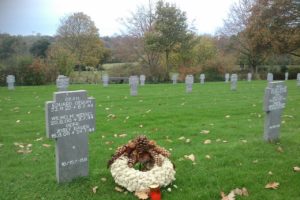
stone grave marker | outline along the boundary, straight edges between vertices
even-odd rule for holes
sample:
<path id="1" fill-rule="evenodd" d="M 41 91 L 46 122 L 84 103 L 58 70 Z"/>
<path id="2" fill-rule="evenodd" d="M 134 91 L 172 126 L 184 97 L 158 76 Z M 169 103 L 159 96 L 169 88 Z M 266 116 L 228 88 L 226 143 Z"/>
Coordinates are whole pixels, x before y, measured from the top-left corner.
<path id="1" fill-rule="evenodd" d="M 230 75 L 231 74 L 227 73 L 225 75 L 225 81 L 226 83 L 229 82 Z"/>
<path id="2" fill-rule="evenodd" d="M 137 96 L 138 90 L 137 92 L 138 87 L 139 79 L 138 81 L 138 76 L 131 76 L 129 77 L 130 91 L 130 95 L 133 96 Z"/>
<path id="3" fill-rule="evenodd" d="M 273 74 L 272 73 L 268 73 L 267 76 L 267 81 L 269 82 L 273 81 Z"/>
<path id="4" fill-rule="evenodd" d="M 288 80 L 289 74 L 288 72 L 285 72 L 285 80 Z"/>
<path id="5" fill-rule="evenodd" d="M 252 73 L 248 73 L 247 76 L 247 81 L 250 82 L 252 81 Z"/>
<path id="6" fill-rule="evenodd" d="M 279 139 L 280 128 L 281 124 L 281 116 L 282 112 L 285 107 L 286 103 L 287 90 L 287 86 L 285 86 L 283 81 L 276 81 L 274 82 L 270 82 L 265 90 L 264 105 L 264 111 L 266 112 L 264 128 L 264 139 L 271 142 L 276 141 Z"/>
<path id="7" fill-rule="evenodd" d="M 204 84 L 205 80 L 205 74 L 200 74 L 200 83 L 203 84 Z"/>
<path id="8" fill-rule="evenodd" d="M 235 90 L 234 91 L 237 89 L 237 82 L 238 78 L 237 74 L 232 74 L 231 77 L 231 90 Z"/>
<path id="9" fill-rule="evenodd" d="M 145 79 L 146 79 L 145 75 L 140 75 L 140 85 L 143 86 L 145 85 Z"/>
<path id="10" fill-rule="evenodd" d="M 109 82 L 109 76 L 106 74 L 105 73 L 102 77 L 103 86 L 106 87 L 108 86 Z"/>
<path id="11" fill-rule="evenodd" d="M 186 92 L 188 93 L 192 92 L 192 87 L 194 82 L 194 78 L 193 75 L 187 75 L 185 79 L 186 88 Z"/>
<path id="12" fill-rule="evenodd" d="M 176 73 L 172 74 L 172 78 L 171 78 L 173 82 L 173 84 L 176 84 L 177 82 L 178 75 L 179 74 Z"/>
<path id="13" fill-rule="evenodd" d="M 300 73 L 297 73 L 297 86 L 300 86 Z"/>
<path id="14" fill-rule="evenodd" d="M 58 91 L 67 91 L 68 89 L 69 83 L 69 79 L 68 77 L 63 75 L 59 75 L 56 80 L 56 84 Z"/>
<path id="15" fill-rule="evenodd" d="M 88 133 L 95 131 L 95 99 L 87 96 L 87 92 L 84 90 L 79 90 L 77 91 L 70 91 L 54 92 L 54 101 L 48 101 L 45 103 L 46 127 L 46 133 L 48 138 L 55 139 L 56 163 L 56 177 L 58 183 L 68 182 L 77 177 L 88 176 Z"/>
<path id="16" fill-rule="evenodd" d="M 15 80 L 15 76 L 13 75 L 9 75 L 6 77 L 6 81 L 8 85 L 8 90 L 12 90 L 16 88 L 14 86 Z"/>

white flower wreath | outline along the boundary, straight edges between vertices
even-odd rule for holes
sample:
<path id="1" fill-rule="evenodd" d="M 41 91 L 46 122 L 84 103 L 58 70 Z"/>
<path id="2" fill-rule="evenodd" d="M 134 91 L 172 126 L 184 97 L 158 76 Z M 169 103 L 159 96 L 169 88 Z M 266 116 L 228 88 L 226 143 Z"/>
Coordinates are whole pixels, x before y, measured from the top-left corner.
<path id="1" fill-rule="evenodd" d="M 151 170 L 147 171 L 140 171 L 135 169 L 128 166 L 128 157 L 122 156 L 114 161 L 110 168 L 112 176 L 117 184 L 125 188 L 130 192 L 137 191 L 142 191 L 148 189 L 150 185 L 157 184 L 161 187 L 167 186 L 173 181 L 175 180 L 175 175 L 176 171 L 174 169 L 173 165 L 169 159 L 165 157 L 160 155 L 163 162 L 161 167 L 155 164 Z"/>

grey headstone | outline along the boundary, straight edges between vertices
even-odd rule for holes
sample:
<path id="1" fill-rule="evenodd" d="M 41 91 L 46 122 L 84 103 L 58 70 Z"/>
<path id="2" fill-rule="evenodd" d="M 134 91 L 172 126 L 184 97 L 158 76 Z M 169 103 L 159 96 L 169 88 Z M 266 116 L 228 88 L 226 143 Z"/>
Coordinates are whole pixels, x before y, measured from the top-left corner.
<path id="1" fill-rule="evenodd" d="M 287 71 L 285 74 L 285 80 L 288 80 L 289 74 Z"/>
<path id="2" fill-rule="evenodd" d="M 177 82 L 178 74 L 172 74 L 172 80 L 173 84 L 176 84 Z"/>
<path id="3" fill-rule="evenodd" d="M 229 82 L 230 75 L 231 74 L 227 73 L 225 75 L 225 81 L 226 83 Z"/>
<path id="4" fill-rule="evenodd" d="M 232 74 L 231 77 L 231 90 L 236 90 L 237 88 L 237 84 L 238 78 L 237 74 Z"/>
<path id="5" fill-rule="evenodd" d="M 15 89 L 14 86 L 15 80 L 15 76 L 13 75 L 9 75 L 6 77 L 6 81 L 8 85 L 8 89 L 11 90 Z"/>
<path id="6" fill-rule="evenodd" d="M 133 96 L 137 96 L 138 90 L 137 92 L 138 86 L 139 81 L 138 76 L 131 76 L 129 77 L 130 91 L 130 95 Z"/>
<path id="7" fill-rule="evenodd" d="M 68 77 L 63 75 L 59 75 L 56 80 L 56 84 L 58 91 L 67 91 L 68 89 L 69 83 L 69 79 Z"/>
<path id="8" fill-rule="evenodd" d="M 103 86 L 106 87 L 108 86 L 109 82 L 109 76 L 106 74 L 105 73 L 102 77 Z"/>
<path id="9" fill-rule="evenodd" d="M 272 82 L 273 80 L 273 74 L 272 73 L 268 73 L 267 76 L 267 80 L 268 82 Z"/>
<path id="10" fill-rule="evenodd" d="M 205 74 L 200 74 L 200 83 L 203 84 L 204 84 L 205 80 Z"/>
<path id="11" fill-rule="evenodd" d="M 188 93 L 192 92 L 192 87 L 194 82 L 194 78 L 193 75 L 187 75 L 185 79 L 186 88 L 186 92 Z"/>
<path id="12" fill-rule="evenodd" d="M 297 73 L 297 86 L 300 86 L 300 73 Z"/>
<path id="13" fill-rule="evenodd" d="M 269 82 L 268 86 L 265 90 L 264 105 L 264 111 L 266 112 L 264 128 L 264 139 L 271 142 L 276 141 L 279 139 L 280 130 L 281 122 L 281 116 L 282 112 L 285 107 L 286 103 L 287 90 L 287 86 L 285 86 L 283 81 L 278 81 L 274 82 Z"/>
<path id="14" fill-rule="evenodd" d="M 95 131 L 95 99 L 93 98 L 87 97 L 87 92 L 84 90 L 80 90 L 76 91 L 70 91 L 54 92 L 54 101 L 49 101 L 45 103 L 46 127 L 46 133 L 48 138 L 55 139 L 56 145 L 56 178 L 59 183 L 68 182 L 77 177 L 88 176 L 88 133 Z"/>
<path id="15" fill-rule="evenodd" d="M 247 76 L 247 81 L 250 82 L 252 81 L 252 73 L 248 73 Z"/>
<path id="16" fill-rule="evenodd" d="M 145 79 L 146 79 L 145 75 L 140 75 L 140 85 L 143 86 L 145 85 Z"/>

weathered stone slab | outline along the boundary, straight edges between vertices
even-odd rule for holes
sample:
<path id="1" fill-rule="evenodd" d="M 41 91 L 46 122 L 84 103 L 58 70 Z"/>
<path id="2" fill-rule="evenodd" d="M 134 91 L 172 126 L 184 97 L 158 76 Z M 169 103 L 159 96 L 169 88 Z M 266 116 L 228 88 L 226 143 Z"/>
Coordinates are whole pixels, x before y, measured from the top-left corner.
<path id="1" fill-rule="evenodd" d="M 95 131 L 95 98 L 87 98 L 87 92 L 83 90 L 77 91 L 54 92 L 54 101 L 49 101 L 45 103 L 46 119 L 46 133 L 48 138 L 55 139 L 56 143 L 56 175 L 58 183 L 68 182 L 77 177 L 88 175 L 88 138 L 87 133 Z"/>
<path id="2" fill-rule="evenodd" d="M 281 116 L 282 112 L 286 105 L 287 87 L 288 86 L 285 86 L 283 81 L 278 81 L 274 82 L 269 82 L 268 86 L 265 90 L 264 105 L 264 111 L 266 112 L 264 128 L 264 139 L 271 142 L 279 140 L 280 129 L 281 123 Z"/>
<path id="3" fill-rule="evenodd" d="M 231 77 L 231 90 L 235 90 L 234 91 L 237 89 L 237 84 L 238 78 L 237 74 L 232 74 Z"/>
<path id="4" fill-rule="evenodd" d="M 171 77 L 173 84 L 176 84 L 177 83 L 178 75 L 179 74 L 176 73 L 172 74 L 172 79 Z"/>
<path id="5" fill-rule="evenodd" d="M 131 76 L 129 77 L 130 91 L 130 95 L 133 96 L 137 96 L 138 92 L 138 87 L 139 81 L 138 76 Z"/>
<path id="6" fill-rule="evenodd" d="M 273 81 L 273 74 L 272 73 L 268 73 L 267 76 L 267 81 L 269 82 Z"/>
<path id="7" fill-rule="evenodd" d="M 58 91 L 67 91 L 68 89 L 69 83 L 69 79 L 68 77 L 63 75 L 59 75 L 56 80 L 56 84 Z"/>
<path id="8" fill-rule="evenodd" d="M 140 75 L 140 85 L 143 86 L 145 85 L 145 81 L 146 79 L 145 75 Z"/>
<path id="9" fill-rule="evenodd" d="M 205 80 L 205 74 L 200 74 L 200 83 L 203 84 L 204 84 Z"/>
<path id="10" fill-rule="evenodd" d="M 109 83 L 109 76 L 107 74 L 103 74 L 105 75 L 102 75 L 102 80 L 104 88 L 105 87 L 107 87 Z"/>
<path id="11" fill-rule="evenodd" d="M 289 74 L 288 72 L 285 72 L 285 80 L 288 80 Z"/>
<path id="12" fill-rule="evenodd" d="M 192 92 L 192 88 L 194 81 L 194 76 L 192 75 L 187 75 L 185 79 L 186 88 L 186 92 L 188 93 Z"/>
<path id="13" fill-rule="evenodd" d="M 248 73 L 247 76 L 247 81 L 250 82 L 252 81 L 252 73 Z"/>
<path id="14" fill-rule="evenodd" d="M 14 86 L 15 80 L 15 76 L 13 75 L 9 75 L 6 77 L 6 81 L 8 85 L 8 90 L 12 90 L 16 88 Z"/>
<path id="15" fill-rule="evenodd" d="M 226 83 L 229 82 L 230 75 L 231 74 L 227 73 L 225 75 L 225 81 Z"/>
<path id="16" fill-rule="evenodd" d="M 300 86 L 300 73 L 297 73 L 297 86 Z"/>

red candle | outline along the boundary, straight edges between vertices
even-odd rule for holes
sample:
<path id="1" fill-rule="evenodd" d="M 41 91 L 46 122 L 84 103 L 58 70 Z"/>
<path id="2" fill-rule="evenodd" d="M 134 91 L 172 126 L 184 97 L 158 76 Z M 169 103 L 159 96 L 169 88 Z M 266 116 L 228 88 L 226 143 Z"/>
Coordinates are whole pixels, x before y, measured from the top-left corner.
<path id="1" fill-rule="evenodd" d="M 151 200 L 161 200 L 161 194 L 160 190 L 159 185 L 151 185 L 150 188 L 150 194 Z"/>

